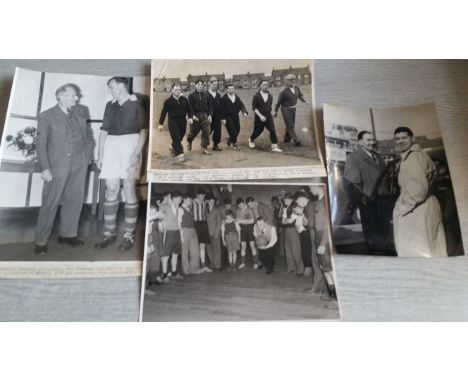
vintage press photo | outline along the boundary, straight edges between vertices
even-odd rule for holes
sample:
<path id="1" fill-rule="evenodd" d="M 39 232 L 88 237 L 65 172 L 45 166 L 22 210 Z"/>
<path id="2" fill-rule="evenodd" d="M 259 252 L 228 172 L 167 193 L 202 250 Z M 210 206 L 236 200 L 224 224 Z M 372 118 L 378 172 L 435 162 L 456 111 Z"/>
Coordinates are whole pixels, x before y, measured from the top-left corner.
<path id="1" fill-rule="evenodd" d="M 191 184 L 150 183 L 150 207 L 148 211 L 142 299 L 142 321 L 232 321 L 255 320 L 335 320 L 339 317 L 330 241 L 330 228 L 325 184 L 239 184 L 217 183 Z"/>
<path id="2" fill-rule="evenodd" d="M 313 62 L 308 60 L 152 60 L 151 139 L 149 166 L 151 179 L 160 182 L 199 182 L 231 180 L 290 178 L 311 178 L 317 176 L 325 176 L 325 168 L 317 144 L 313 110 Z"/>
<path id="3" fill-rule="evenodd" d="M 149 77 L 120 77 L 51 73 L 16 69 L 1 145 L 0 182 L 4 185 L 0 199 L 0 221 L 2 233 L 0 241 L 0 273 L 2 277 L 91 277 L 140 274 L 143 250 L 147 189 L 145 170 L 149 121 Z"/>
<path id="4" fill-rule="evenodd" d="M 337 253 L 386 255 L 402 257 L 444 257 L 464 254 L 456 205 L 446 154 L 434 104 L 428 104 L 388 109 L 360 109 L 324 104 L 324 124 L 327 156 L 333 238 Z"/>

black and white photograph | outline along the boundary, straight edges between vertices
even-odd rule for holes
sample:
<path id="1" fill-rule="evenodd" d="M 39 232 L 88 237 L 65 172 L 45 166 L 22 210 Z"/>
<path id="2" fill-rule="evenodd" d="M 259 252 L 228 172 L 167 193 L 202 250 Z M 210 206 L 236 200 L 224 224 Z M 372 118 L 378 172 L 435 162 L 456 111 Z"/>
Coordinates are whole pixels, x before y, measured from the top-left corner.
<path id="1" fill-rule="evenodd" d="M 9 265 L 22 261 L 22 266 L 40 267 L 42 276 L 63 276 L 63 267 L 69 267 L 68 275 L 84 274 L 88 271 L 98 272 L 84 263 L 80 272 L 79 262 L 126 262 L 136 270 L 142 259 L 147 195 L 146 167 L 149 120 L 149 77 L 113 77 L 40 72 L 30 70 L 16 69 L 3 136 L 1 150 L 0 183 L 7 184 L 0 197 L 0 222 L 2 233 L 0 245 L 0 260 L 8 273 Z M 48 265 L 56 261 L 49 275 L 44 265 Z"/>
<path id="2" fill-rule="evenodd" d="M 339 314 L 330 240 L 330 228 L 325 184 L 230 184 L 224 183 L 184 184 L 150 183 L 150 204 L 147 217 L 147 229 L 141 310 L 143 321 L 238 321 L 289 320 L 339 320 Z"/>
<path id="3" fill-rule="evenodd" d="M 324 104 L 324 121 L 333 239 L 338 254 L 363 254 L 405 257 L 442 257 L 464 255 L 460 226 L 447 158 L 437 116 L 435 104 L 430 104 L 388 109 L 360 109 Z"/>
<path id="4" fill-rule="evenodd" d="M 325 168 L 317 145 L 313 109 L 313 61 L 308 59 L 299 60 L 152 60 L 151 143 L 151 154 L 149 166 L 154 180 L 158 182 L 243 180 L 250 179 L 298 178 L 324 176 Z"/>

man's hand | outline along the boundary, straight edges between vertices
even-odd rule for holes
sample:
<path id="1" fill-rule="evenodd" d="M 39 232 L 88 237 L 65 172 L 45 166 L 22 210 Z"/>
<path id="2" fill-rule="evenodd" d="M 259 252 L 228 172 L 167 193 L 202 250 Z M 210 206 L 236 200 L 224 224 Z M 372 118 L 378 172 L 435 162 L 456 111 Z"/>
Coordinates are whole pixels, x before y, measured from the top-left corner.
<path id="1" fill-rule="evenodd" d="M 131 94 L 129 98 L 130 101 L 137 101 L 138 99 L 135 94 Z"/>
<path id="2" fill-rule="evenodd" d="M 325 247 L 324 245 L 320 245 L 317 250 L 317 253 L 320 255 L 324 255 L 325 253 Z"/>
<path id="3" fill-rule="evenodd" d="M 159 125 L 158 128 L 160 132 L 163 131 L 164 126 L 163 125 Z"/>
<path id="4" fill-rule="evenodd" d="M 193 121 L 199 121 L 198 117 L 194 115 L 193 117 Z"/>
<path id="5" fill-rule="evenodd" d="M 226 243 L 224 239 L 223 239 L 222 243 L 223 241 L 223 246 L 226 247 Z"/>
<path id="6" fill-rule="evenodd" d="M 243 116 L 246 117 L 248 116 L 248 113 L 243 113 Z"/>
<path id="7" fill-rule="evenodd" d="M 265 116 L 261 115 L 259 117 L 262 122 L 265 122 L 267 119 Z"/>
<path id="8" fill-rule="evenodd" d="M 95 164 L 98 170 L 101 170 L 102 166 L 102 160 L 103 159 L 99 158 L 95 161 Z"/>
<path id="9" fill-rule="evenodd" d="M 306 104 L 308 104 L 308 100 L 306 99 L 304 99 L 303 103 Z"/>
<path id="10" fill-rule="evenodd" d="M 211 123 L 212 121 L 212 117 L 210 116 L 208 116 L 208 122 Z"/>
<path id="11" fill-rule="evenodd" d="M 131 155 L 130 160 L 130 166 L 137 166 L 135 165 L 139 164 L 140 159 L 140 155 L 139 153 L 135 153 Z"/>
<path id="12" fill-rule="evenodd" d="M 49 169 L 46 169 L 42 171 L 41 175 L 41 179 L 46 182 L 50 182 L 52 179 L 52 175 Z"/>
<path id="13" fill-rule="evenodd" d="M 226 120 L 224 119 L 222 119 L 221 122 L 223 125 L 226 125 Z"/>

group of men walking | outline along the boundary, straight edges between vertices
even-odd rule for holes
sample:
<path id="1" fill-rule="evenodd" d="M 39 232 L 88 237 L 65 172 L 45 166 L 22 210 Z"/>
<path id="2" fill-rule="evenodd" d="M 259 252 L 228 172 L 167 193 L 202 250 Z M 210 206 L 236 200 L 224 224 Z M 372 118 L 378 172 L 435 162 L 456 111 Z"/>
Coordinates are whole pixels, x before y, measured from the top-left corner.
<path id="1" fill-rule="evenodd" d="M 42 201 L 36 226 L 35 253 L 42 255 L 47 252 L 47 246 L 54 224 L 57 212 L 60 206 L 59 243 L 75 247 L 83 246 L 84 242 L 77 236 L 81 212 L 85 199 L 87 180 L 91 165 L 94 161 L 95 140 L 89 124 L 89 114 L 86 106 L 80 104 L 81 90 L 76 84 L 68 83 L 59 87 L 55 93 L 57 104 L 39 115 L 37 133 L 37 153 L 43 182 Z M 139 205 L 136 193 L 136 183 L 140 176 L 140 167 L 143 148 L 146 142 L 148 129 L 148 111 L 144 108 L 140 99 L 130 92 L 128 79 L 124 77 L 113 77 L 107 81 L 108 90 L 113 99 L 106 104 L 98 145 L 98 154 L 94 170 L 99 172 L 99 177 L 105 181 L 106 193 L 104 205 L 104 237 L 94 246 L 100 249 L 106 247 L 117 240 L 117 214 L 120 202 L 119 195 L 121 181 L 125 197 L 124 216 L 124 233 L 118 249 L 129 250 L 134 244 Z"/>
<path id="2" fill-rule="evenodd" d="M 227 145 L 232 146 L 233 150 L 239 151 L 238 138 L 241 130 L 240 113 L 246 118 L 249 114 L 244 103 L 236 93 L 234 84 L 230 83 L 226 84 L 226 93 L 222 96 L 218 91 L 218 81 L 216 77 L 212 77 L 208 84 L 208 90 L 204 90 L 205 83 L 199 79 L 195 84 L 195 89 L 186 99 L 179 84 L 173 84 L 171 92 L 171 96 L 164 101 L 159 120 L 159 130 L 162 131 L 167 115 L 168 119 L 168 127 L 171 138 L 170 152 L 181 162 L 185 162 L 184 149 L 182 143 L 187 131 L 187 122 L 189 126 L 189 131 L 187 135 L 187 150 L 191 151 L 195 139 L 201 132 L 201 147 L 203 155 L 209 155 L 213 153 L 209 149 L 211 133 L 213 143 L 212 147 L 213 151 L 222 151 L 220 145 L 222 138 L 222 126 L 225 126 L 228 134 Z M 255 141 L 266 129 L 269 133 L 272 152 L 282 152 L 278 145 L 278 141 L 274 119 L 281 108 L 286 128 L 284 143 L 292 142 L 297 146 L 302 145 L 295 131 L 296 106 L 298 99 L 305 103 L 307 102 L 301 90 L 296 84 L 296 76 L 290 73 L 286 78 L 286 83 L 279 95 L 273 112 L 273 96 L 268 90 L 270 83 L 266 80 L 260 81 L 260 89 L 252 98 L 252 109 L 254 113 L 254 126 L 247 145 L 252 149 L 256 148 Z"/>
<path id="3" fill-rule="evenodd" d="M 221 204 L 215 195 L 200 188 L 192 195 L 175 191 L 156 194 L 152 197 L 149 224 L 148 278 L 148 285 L 165 283 L 173 279 L 182 279 L 186 276 L 200 273 L 225 270 L 231 272 L 243 269 L 250 265 L 255 270 L 264 268 L 267 274 L 273 274 L 276 256 L 286 256 L 287 273 L 294 273 L 297 277 L 306 276 L 312 277 L 313 281 L 309 291 L 330 298 L 336 298 L 331 261 L 327 227 L 325 221 L 325 205 L 323 189 L 317 186 L 311 189 L 305 187 L 294 194 L 287 193 L 279 197 L 272 197 L 270 206 L 250 196 L 237 198 L 234 205 L 230 198 L 224 198 Z"/>

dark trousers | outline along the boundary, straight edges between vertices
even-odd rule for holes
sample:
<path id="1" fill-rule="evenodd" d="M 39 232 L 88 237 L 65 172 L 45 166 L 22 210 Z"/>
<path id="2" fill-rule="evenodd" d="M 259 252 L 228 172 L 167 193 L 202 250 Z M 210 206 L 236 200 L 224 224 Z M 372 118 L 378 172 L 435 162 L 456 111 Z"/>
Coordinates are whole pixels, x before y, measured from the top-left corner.
<path id="1" fill-rule="evenodd" d="M 380 252 L 389 253 L 394 250 L 393 233 L 391 222 L 394 203 L 392 199 L 378 196 L 377 196 L 366 204 L 360 203 L 359 208 L 361 216 L 361 222 L 364 236 L 369 253 Z"/>
<path id="2" fill-rule="evenodd" d="M 274 122 L 273 117 L 270 112 L 270 114 L 265 115 L 266 121 L 264 122 L 263 123 L 257 115 L 255 115 L 254 125 L 254 129 L 252 134 L 250 138 L 252 142 L 253 141 L 259 136 L 261 135 L 265 128 L 269 131 L 270 135 L 270 139 L 272 144 L 276 144 L 278 143 L 277 134 L 276 136 L 275 126 Z"/>
<path id="3" fill-rule="evenodd" d="M 186 127 L 187 123 L 185 118 L 169 118 L 168 122 L 169 130 L 172 142 L 172 147 L 176 156 L 184 153 L 183 147 L 181 143 L 186 133 Z"/>
<path id="4" fill-rule="evenodd" d="M 80 216 L 84 201 L 87 180 L 88 168 L 88 163 L 84 159 L 84 153 L 83 157 L 73 158 L 70 162 L 68 170 L 56 171 L 52 170 L 52 180 L 49 182 L 44 182 L 42 193 L 42 201 L 36 226 L 36 230 L 35 241 L 37 245 L 46 245 L 48 241 L 53 228 L 59 204 L 61 206 L 60 213 L 60 220 L 59 235 L 63 237 L 76 237 L 78 232 L 78 228 Z"/>
<path id="5" fill-rule="evenodd" d="M 239 115 L 237 114 L 235 115 L 227 115 L 226 118 L 226 128 L 228 132 L 229 136 L 229 140 L 232 144 L 236 144 L 237 142 L 237 138 L 240 132 L 240 124 Z"/>
<path id="6" fill-rule="evenodd" d="M 221 119 L 214 115 L 211 124 L 211 131 L 213 143 L 213 145 L 218 145 L 221 141 Z"/>
<path id="7" fill-rule="evenodd" d="M 310 234 L 308 230 L 306 230 L 302 232 L 301 231 L 300 236 L 301 251 L 304 267 L 308 267 L 310 268 L 312 264 L 312 256 L 311 258 L 312 245 L 310 237 Z"/>
<path id="8" fill-rule="evenodd" d="M 281 110 L 283 117 L 285 123 L 286 129 L 284 140 L 284 142 L 288 142 L 292 139 L 295 142 L 299 142 L 299 140 L 295 132 L 295 130 L 296 108 L 290 108 L 282 107 Z"/>
<path id="9" fill-rule="evenodd" d="M 274 267 L 275 262 L 274 259 L 274 247 L 270 247 L 272 248 L 264 249 L 260 249 L 258 250 L 259 254 L 259 259 L 266 268 L 266 270 L 272 272 Z"/>
<path id="10" fill-rule="evenodd" d="M 195 113 L 194 115 L 198 118 L 198 122 L 194 120 L 192 125 L 191 125 L 189 133 L 187 137 L 187 141 L 191 143 L 196 137 L 201 130 L 201 147 L 205 149 L 209 146 L 209 129 L 210 125 L 208 121 L 208 113 Z"/>
<path id="11" fill-rule="evenodd" d="M 313 278 L 312 288 L 321 292 L 326 291 L 326 283 L 320 263 L 319 256 L 317 252 L 316 234 L 314 228 L 309 229 L 309 233 L 311 246 L 311 263 Z"/>

